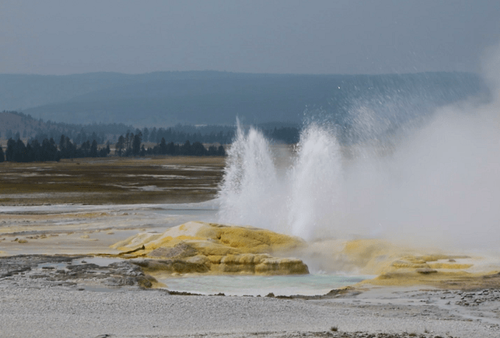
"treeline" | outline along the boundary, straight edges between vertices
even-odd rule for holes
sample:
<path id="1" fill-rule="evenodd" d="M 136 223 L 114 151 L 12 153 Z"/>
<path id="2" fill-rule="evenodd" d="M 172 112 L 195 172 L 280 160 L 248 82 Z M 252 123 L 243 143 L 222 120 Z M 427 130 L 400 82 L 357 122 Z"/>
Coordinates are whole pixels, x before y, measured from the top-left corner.
<path id="1" fill-rule="evenodd" d="M 143 136 L 143 142 L 150 142 L 159 143 L 163 137 L 167 142 L 183 143 L 187 140 L 194 142 L 227 144 L 231 142 L 234 136 L 234 126 L 209 125 L 205 126 L 179 125 L 167 128 L 149 128 L 135 129 L 131 126 L 127 126 L 121 123 L 110 123 L 106 124 L 102 123 L 95 123 L 86 125 L 55 122 L 48 120 L 36 119 L 29 115 L 14 111 L 4 111 L 0 113 L 0 121 L 5 120 L 17 121 L 10 123 L 4 123 L 4 126 L 0 125 L 0 137 L 7 139 L 11 138 L 15 140 L 22 138 L 25 139 L 37 139 L 40 143 L 45 139 L 51 139 L 58 140 L 62 135 L 66 135 L 76 144 L 80 145 L 89 140 L 96 140 L 98 144 L 102 144 L 108 141 L 115 143 L 120 135 L 133 131 L 134 135 L 140 132 Z"/>
<path id="2" fill-rule="evenodd" d="M 196 142 L 212 144 L 216 143 L 223 144 L 231 144 L 235 136 L 235 126 L 205 126 L 201 127 L 178 125 L 170 128 L 151 128 L 135 129 L 135 133 L 128 130 L 126 134 L 119 136 L 129 140 L 131 135 L 141 135 L 142 142 L 150 142 L 160 144 L 162 139 L 167 143 L 181 144 L 188 140 L 192 142 Z M 298 143 L 300 131 L 298 127 L 276 127 L 270 128 L 256 126 L 269 138 L 275 141 L 290 144 Z"/>
<path id="3" fill-rule="evenodd" d="M 151 128 L 153 129 L 143 128 L 142 130 L 136 129 L 135 134 L 141 133 L 143 137 L 143 142 L 149 142 L 160 143 L 163 138 L 168 143 L 172 142 L 180 144 L 188 140 L 195 142 L 214 144 L 212 143 L 231 144 L 235 136 L 235 126 L 203 126 L 199 127 L 193 126 L 178 125 L 170 128 Z M 272 128 L 262 126 L 258 126 L 268 138 L 275 141 L 290 144 L 294 144 L 298 142 L 300 132 L 298 127 L 284 127 L 280 126 Z"/>
<path id="4" fill-rule="evenodd" d="M 69 137 L 62 135 L 58 145 L 53 138 L 45 139 L 40 142 L 36 139 L 30 140 L 25 144 L 21 139 L 13 140 L 12 138 L 8 140 L 6 152 L 0 145 L 0 162 L 9 161 L 20 162 L 58 161 L 61 159 L 84 158 L 89 157 L 105 157 L 109 155 L 111 151 L 109 143 L 104 147 L 99 148 L 96 140 L 86 141 L 79 146 L 71 141 Z M 139 156 L 154 155 L 189 156 L 226 156 L 224 147 L 221 145 L 217 147 L 212 145 L 207 148 L 200 142 L 194 142 L 186 141 L 182 144 L 168 143 L 163 138 L 156 146 L 146 148 L 142 142 L 142 136 L 139 131 L 139 134 L 127 133 L 126 137 L 120 136 L 115 149 L 116 156 Z"/>
<path id="5" fill-rule="evenodd" d="M 85 125 L 78 124 L 58 123 L 49 120 L 45 122 L 41 119 L 35 119 L 29 115 L 14 111 L 2 111 L 0 115 L 0 138 L 25 139 L 36 139 L 40 144 L 45 139 L 59 140 L 62 134 L 69 137 L 75 145 L 81 145 L 86 142 L 96 140 L 99 145 L 107 142 L 116 143 L 120 135 L 124 135 L 128 133 L 141 134 L 143 143 L 149 142 L 159 144 L 163 138 L 168 143 L 182 144 L 187 140 L 208 144 L 230 144 L 235 137 L 235 127 L 231 125 L 204 125 L 200 126 L 179 124 L 166 128 L 149 128 L 135 129 L 131 126 L 127 126 L 121 123 L 106 124 L 96 123 Z M 290 144 L 298 141 L 299 130 L 295 124 L 277 122 L 257 125 L 267 137 L 276 141 Z"/>
<path id="6" fill-rule="evenodd" d="M 61 159 L 70 158 L 99 157 L 106 157 L 110 152 L 109 144 L 105 147 L 98 149 L 97 140 L 83 142 L 80 147 L 73 144 L 68 137 L 62 135 L 58 147 L 53 138 L 45 139 L 40 142 L 35 139 L 30 141 L 25 145 L 21 139 L 15 140 L 9 139 L 7 143 L 7 148 L 4 155 L 2 147 L 0 147 L 0 162 L 6 161 L 21 162 L 57 161 Z"/>
<path id="7" fill-rule="evenodd" d="M 229 144 L 233 142 L 235 131 L 234 127 L 227 127 L 227 130 L 217 132 L 213 131 L 204 134 L 199 130 L 192 133 L 190 131 L 196 130 L 200 127 L 182 126 L 177 126 L 186 130 L 176 130 L 172 128 L 165 129 L 161 128 L 158 129 L 154 128 L 150 130 L 147 127 L 142 130 L 136 129 L 135 134 L 129 131 L 124 135 L 120 135 L 115 146 L 115 154 L 119 156 L 171 155 L 198 156 L 225 156 L 225 150 L 222 144 Z M 273 127 L 275 128 L 263 129 L 264 134 L 272 140 L 289 144 L 294 144 L 299 141 L 300 133 L 299 129 L 295 127 Z M 143 142 L 155 142 L 155 146 L 146 148 Z M 207 148 L 202 143 L 217 144 L 221 144 L 218 146 L 212 145 Z M 214 126 L 201 127 L 205 132 Z"/>
<path id="8" fill-rule="evenodd" d="M 111 153 L 110 144 L 115 144 L 115 156 L 152 156 L 156 155 L 187 156 L 226 156 L 225 149 L 222 145 L 232 143 L 235 136 L 235 126 L 208 125 L 204 126 L 178 125 L 168 128 L 147 128 L 137 129 L 133 132 L 129 129 L 124 133 L 117 135 L 107 133 L 122 131 L 125 126 L 121 124 L 95 124 L 87 126 L 79 126 L 80 130 L 75 129 L 78 125 L 55 123 L 48 121 L 34 120 L 31 116 L 20 113 L 3 111 L 2 116 L 15 116 L 26 122 L 36 122 L 33 129 L 38 130 L 34 137 L 30 137 L 26 144 L 22 141 L 20 132 L 13 133 L 9 130 L 7 134 L 9 138 L 6 151 L 0 147 L 0 161 L 30 162 L 35 161 L 57 161 L 61 159 L 92 157 L 104 157 Z M 300 130 L 294 124 L 278 123 L 270 123 L 257 126 L 269 139 L 288 144 L 296 144 L 299 140 Z M 66 130 L 70 134 L 61 134 L 61 130 Z M 97 147 L 105 143 L 105 147 Z M 211 144 L 207 148 L 204 144 Z M 58 144 L 53 140 L 59 140 Z"/>
<path id="9" fill-rule="evenodd" d="M 68 135 L 59 133 L 37 133 L 33 139 L 37 140 L 41 143 L 45 139 L 59 139 L 63 136 L 67 137 L 71 140 L 73 140 L 74 145 L 83 145 L 84 143 L 91 142 L 91 144 L 94 140 L 99 144 L 104 144 L 110 140 L 102 133 L 95 133 L 97 132 L 87 133 L 82 129 L 81 131 L 76 133 L 72 133 Z M 14 139 L 18 139 L 17 135 Z"/>
<path id="10" fill-rule="evenodd" d="M 277 127 L 270 129 L 263 129 L 264 135 L 270 139 L 278 142 L 282 142 L 286 144 L 295 144 L 299 142 L 300 136 L 300 130 L 295 127 Z"/>
<path id="11" fill-rule="evenodd" d="M 81 144 L 89 140 L 91 141 L 95 139 L 99 145 L 109 140 L 115 142 L 118 136 L 133 128 L 122 123 L 107 123 L 77 124 L 54 122 L 50 120 L 46 121 L 34 118 L 30 115 L 15 111 L 2 111 L 0 114 L 0 121 L 4 122 L 0 127 L 0 137 L 7 139 L 12 138 L 16 140 L 20 138 L 37 139 L 40 143 L 45 139 L 51 139 L 58 140 L 62 134 L 67 136 L 77 144 Z"/>
<path id="12" fill-rule="evenodd" d="M 118 139 L 118 141 L 115 146 L 115 154 L 118 156 L 135 156 L 158 155 L 187 156 L 224 156 L 226 155 L 224 147 L 220 144 L 217 148 L 215 145 L 208 146 L 208 150 L 201 142 L 197 141 L 192 143 L 188 140 L 183 143 L 185 144 L 179 144 L 172 142 L 167 143 L 164 137 L 162 138 L 159 143 L 152 147 L 146 148 L 142 141 L 143 136 L 140 131 L 136 134 L 128 132 L 125 136 L 121 135 Z"/>
<path id="13" fill-rule="evenodd" d="M 228 144 L 232 142 L 235 130 L 234 126 L 201 126 L 201 127 L 177 125 L 178 126 L 167 128 L 144 128 L 140 131 L 144 142 L 149 142 L 160 143 L 163 138 L 168 143 L 172 142 L 175 143 L 184 143 L 187 139 L 192 142 Z M 136 135 L 139 131 L 140 130 L 136 130 Z"/>

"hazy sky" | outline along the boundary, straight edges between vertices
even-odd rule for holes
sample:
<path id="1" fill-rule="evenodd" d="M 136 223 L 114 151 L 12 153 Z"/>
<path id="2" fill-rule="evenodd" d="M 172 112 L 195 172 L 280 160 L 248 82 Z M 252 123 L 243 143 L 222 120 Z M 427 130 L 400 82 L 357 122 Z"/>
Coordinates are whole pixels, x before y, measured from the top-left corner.
<path id="1" fill-rule="evenodd" d="M 101 71 L 132 73 L 184 70 L 220 70 L 236 72 L 281 73 L 373 73 L 435 71 L 477 71 L 482 54 L 487 47 L 500 42 L 500 0 L 443 1 L 434 0 L 398 1 L 335 1 L 331 0 L 305 1 L 287 0 L 283 1 L 257 0 L 251 1 L 223 0 L 177 1 L 70 1 L 66 0 L 22 1 L 0 0 L 0 73 L 68 74 Z"/>

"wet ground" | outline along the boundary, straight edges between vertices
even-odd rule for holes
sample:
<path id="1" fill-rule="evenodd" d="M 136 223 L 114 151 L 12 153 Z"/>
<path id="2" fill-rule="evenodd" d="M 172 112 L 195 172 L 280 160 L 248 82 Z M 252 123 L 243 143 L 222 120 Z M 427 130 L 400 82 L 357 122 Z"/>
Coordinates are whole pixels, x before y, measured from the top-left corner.
<path id="1" fill-rule="evenodd" d="M 128 158 L 111 157 L 107 158 L 92 158 L 65 160 L 58 162 L 22 163 L 8 162 L 0 163 L 0 205 L 40 205 L 68 203 L 99 205 L 104 204 L 170 203 L 197 202 L 208 200 L 215 196 L 225 163 L 225 157 L 180 157 Z"/>

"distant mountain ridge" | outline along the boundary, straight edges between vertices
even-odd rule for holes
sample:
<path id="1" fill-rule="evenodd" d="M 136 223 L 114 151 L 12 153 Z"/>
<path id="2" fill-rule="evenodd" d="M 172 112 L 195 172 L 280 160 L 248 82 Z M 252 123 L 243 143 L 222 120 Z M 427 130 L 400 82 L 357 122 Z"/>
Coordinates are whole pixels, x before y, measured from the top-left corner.
<path id="1" fill-rule="evenodd" d="M 344 120 L 350 111 L 365 105 L 379 114 L 406 114 L 409 110 L 413 114 L 444 104 L 487 93 L 487 87 L 478 75 L 467 73 L 433 73 L 370 75 L 308 75 L 252 74 L 206 71 L 188 72 L 161 72 L 133 75 L 114 73 L 93 73 L 62 76 L 0 74 L 0 110 L 19 110 L 36 118 L 68 123 L 121 123 L 137 126 L 167 126 L 177 124 L 234 124 L 236 115 L 246 123 L 264 123 L 276 121 L 300 123 L 305 111 L 320 110 L 335 116 L 335 120 Z"/>

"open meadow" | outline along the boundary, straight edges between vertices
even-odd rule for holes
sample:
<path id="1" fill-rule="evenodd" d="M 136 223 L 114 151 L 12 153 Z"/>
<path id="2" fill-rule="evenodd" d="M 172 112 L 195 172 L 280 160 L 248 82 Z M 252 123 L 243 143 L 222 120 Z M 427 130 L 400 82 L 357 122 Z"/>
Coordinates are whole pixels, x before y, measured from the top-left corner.
<path id="1" fill-rule="evenodd" d="M 56 162 L 18 163 L 12 162 L 2 163 L 0 167 L 0 205 L 43 205 L 67 203 L 89 204 L 93 205 L 110 204 L 163 203 L 199 202 L 213 198 L 217 190 L 217 185 L 221 178 L 224 165 L 224 157 L 175 157 L 129 158 L 112 157 L 108 158 L 87 158 Z"/>

